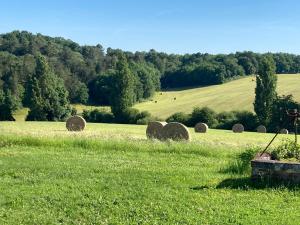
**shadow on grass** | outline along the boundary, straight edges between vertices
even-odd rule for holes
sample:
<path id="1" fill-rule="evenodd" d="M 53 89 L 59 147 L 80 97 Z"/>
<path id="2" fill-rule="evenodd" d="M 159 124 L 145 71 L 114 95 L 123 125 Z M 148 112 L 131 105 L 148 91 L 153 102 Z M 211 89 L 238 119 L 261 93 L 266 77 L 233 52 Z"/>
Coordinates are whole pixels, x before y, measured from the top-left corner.
<path id="1" fill-rule="evenodd" d="M 298 183 L 299 184 L 294 183 L 281 181 L 272 179 L 267 179 L 263 180 L 259 179 L 254 180 L 249 177 L 245 177 L 241 178 L 232 178 L 226 179 L 219 183 L 216 187 L 218 189 L 228 188 L 231 189 L 240 189 L 244 190 L 255 189 L 264 189 L 269 188 L 276 189 L 280 189 L 284 188 L 285 189 L 296 190 L 300 190 L 300 184 Z"/>
<path id="2" fill-rule="evenodd" d="M 266 189 L 270 188 L 275 189 L 283 189 L 296 190 L 300 190 L 300 184 L 296 184 L 285 182 L 273 180 L 253 180 L 249 177 L 244 177 L 242 178 L 232 178 L 226 179 L 220 182 L 215 188 L 216 189 L 230 189 L 247 190 L 251 190 Z M 200 190 L 208 189 L 213 188 L 206 185 L 202 185 L 204 186 L 199 186 L 191 187 L 190 189 L 195 191 Z"/>

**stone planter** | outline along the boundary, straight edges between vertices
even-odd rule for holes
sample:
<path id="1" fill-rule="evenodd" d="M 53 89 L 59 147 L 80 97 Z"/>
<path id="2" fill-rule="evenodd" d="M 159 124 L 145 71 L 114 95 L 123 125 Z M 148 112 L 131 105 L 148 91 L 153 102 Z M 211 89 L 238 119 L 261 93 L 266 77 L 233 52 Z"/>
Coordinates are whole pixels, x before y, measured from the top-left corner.
<path id="1" fill-rule="evenodd" d="M 266 181 L 273 180 L 280 181 L 297 184 L 300 184 L 300 163 L 286 162 L 279 161 L 266 159 L 267 158 L 255 158 L 255 159 L 251 161 L 252 173 L 252 179 L 255 180 L 268 180 Z"/>

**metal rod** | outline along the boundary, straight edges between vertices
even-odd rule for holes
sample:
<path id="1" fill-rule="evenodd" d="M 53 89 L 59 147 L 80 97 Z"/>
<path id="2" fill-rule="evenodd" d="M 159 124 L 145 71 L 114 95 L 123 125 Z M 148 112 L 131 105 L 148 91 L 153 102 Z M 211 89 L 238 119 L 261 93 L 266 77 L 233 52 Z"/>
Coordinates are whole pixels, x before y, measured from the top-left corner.
<path id="1" fill-rule="evenodd" d="M 263 155 L 272 143 L 278 135 L 280 132 L 280 127 L 275 135 L 266 147 L 262 152 L 260 155 L 261 157 Z"/>
<path id="2" fill-rule="evenodd" d="M 297 133 L 298 135 L 297 126 L 298 125 L 297 122 L 298 118 L 296 118 L 295 123 L 295 146 L 297 146 Z"/>

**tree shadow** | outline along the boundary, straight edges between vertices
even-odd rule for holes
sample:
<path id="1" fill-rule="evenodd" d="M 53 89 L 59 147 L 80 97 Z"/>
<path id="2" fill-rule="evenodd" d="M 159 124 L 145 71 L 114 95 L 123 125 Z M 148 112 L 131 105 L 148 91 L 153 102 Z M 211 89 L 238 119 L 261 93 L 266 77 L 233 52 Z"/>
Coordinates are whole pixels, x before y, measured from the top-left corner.
<path id="1" fill-rule="evenodd" d="M 218 189 L 228 188 L 231 189 L 239 189 L 243 190 L 256 189 L 266 189 L 270 188 L 275 189 L 281 189 L 283 188 L 293 190 L 299 190 L 300 188 L 300 184 L 287 181 L 285 181 L 274 179 L 262 179 L 256 178 L 258 179 L 253 179 L 249 177 L 245 177 L 241 178 L 232 178 L 226 179 L 219 183 L 216 187 Z"/>

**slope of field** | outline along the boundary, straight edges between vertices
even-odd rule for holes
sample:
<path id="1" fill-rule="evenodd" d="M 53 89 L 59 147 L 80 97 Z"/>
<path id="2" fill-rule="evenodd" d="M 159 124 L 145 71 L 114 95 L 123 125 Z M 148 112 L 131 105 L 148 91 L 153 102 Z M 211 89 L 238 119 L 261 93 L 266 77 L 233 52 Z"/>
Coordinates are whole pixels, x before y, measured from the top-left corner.
<path id="1" fill-rule="evenodd" d="M 0 224 L 299 224 L 300 188 L 292 187 L 260 185 L 251 181 L 249 171 L 239 174 L 233 172 L 232 167 L 238 153 L 245 150 L 245 144 L 260 144 L 273 135 L 252 133 L 234 134 L 228 131 L 211 131 L 207 134 L 193 134 L 194 141 L 190 143 L 165 143 L 145 140 L 145 126 L 106 124 L 87 124 L 87 130 L 81 133 L 67 132 L 64 123 L 36 122 L 0 122 Z"/>
<path id="2" fill-rule="evenodd" d="M 138 104 L 135 107 L 140 110 L 147 110 L 153 115 L 158 117 L 164 119 L 176 112 L 184 112 L 189 113 L 197 106 L 202 107 L 207 106 L 213 108 L 218 112 L 236 110 L 248 110 L 253 111 L 254 92 L 256 83 L 255 81 L 255 77 L 249 77 L 240 79 L 223 84 L 204 87 L 181 90 L 172 90 L 158 93 L 153 97 L 152 101 L 149 101 Z M 293 94 L 296 100 L 300 101 L 300 74 L 285 75 L 278 75 L 278 86 L 277 90 L 280 95 L 284 95 Z"/>

